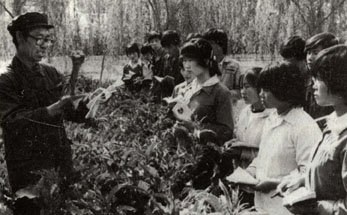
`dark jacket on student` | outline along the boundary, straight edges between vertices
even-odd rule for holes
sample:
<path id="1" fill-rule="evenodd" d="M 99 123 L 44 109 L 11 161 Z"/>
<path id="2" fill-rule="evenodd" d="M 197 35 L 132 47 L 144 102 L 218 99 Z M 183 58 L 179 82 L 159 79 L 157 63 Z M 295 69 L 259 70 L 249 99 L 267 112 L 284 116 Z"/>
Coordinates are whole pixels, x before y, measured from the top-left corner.
<path id="1" fill-rule="evenodd" d="M 214 76 L 205 82 L 200 90 L 193 94 L 193 95 L 190 99 L 189 106 L 193 111 L 193 117 L 202 122 L 203 128 L 212 130 L 212 131 L 216 132 L 219 139 L 219 145 L 232 138 L 233 130 L 233 120 L 231 112 L 232 107 L 230 100 L 230 92 L 224 85 L 220 83 L 217 76 Z"/>
<path id="2" fill-rule="evenodd" d="M 184 80 L 184 79 L 180 72 L 180 64 L 179 59 L 178 57 L 167 54 L 164 58 L 163 63 L 163 70 L 160 76 L 162 77 L 169 76 L 173 77 L 174 79 L 174 86 L 175 86 L 183 82 Z M 173 91 L 173 88 L 172 89 Z"/>
<path id="3" fill-rule="evenodd" d="M 141 83 L 140 82 L 136 83 L 135 79 L 140 78 L 138 77 L 143 77 L 143 65 L 140 63 L 135 64 L 137 65 L 132 65 L 130 61 L 128 64 L 124 66 L 123 71 L 122 81 L 124 82 L 126 87 L 131 90 L 137 89 L 138 91 L 141 87 Z"/>

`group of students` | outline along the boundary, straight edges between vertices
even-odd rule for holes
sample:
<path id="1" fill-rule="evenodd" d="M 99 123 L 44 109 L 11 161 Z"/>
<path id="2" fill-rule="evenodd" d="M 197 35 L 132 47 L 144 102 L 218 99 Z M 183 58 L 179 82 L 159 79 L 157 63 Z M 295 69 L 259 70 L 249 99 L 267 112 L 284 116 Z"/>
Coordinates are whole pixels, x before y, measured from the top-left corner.
<path id="1" fill-rule="evenodd" d="M 200 140 L 201 143 L 211 142 L 226 150 L 218 155 L 208 147 L 203 156 L 212 158 L 198 160 L 192 176 L 174 187 L 173 191 L 181 190 L 188 179 L 192 179 L 194 188 L 204 189 L 211 184 L 213 173 L 206 174 L 206 168 L 214 169 L 214 165 L 206 165 L 212 160 L 219 168 L 221 178 L 231 173 L 236 165 L 244 169 L 260 182 L 252 189 L 256 211 L 273 214 L 347 214 L 347 70 L 347 46 L 339 43 L 335 35 L 328 33 L 320 33 L 306 40 L 298 36 L 290 37 L 282 43 L 280 50 L 283 60 L 268 65 L 263 68 L 251 68 L 242 72 L 237 61 L 226 57 L 228 42 L 226 33 L 220 29 L 210 29 L 203 34 L 191 34 L 180 48 L 179 35 L 173 31 L 164 32 L 162 38 L 158 33 L 156 44 L 160 43 L 168 54 L 162 59 L 158 54 L 159 45 L 153 45 L 150 39 L 141 49 L 142 57 L 148 60 L 153 75 L 165 79 L 168 75 L 176 86 L 162 85 L 160 90 L 167 90 L 165 95 L 160 95 L 161 99 L 166 96 L 176 97 L 174 109 L 179 104 L 192 112 L 188 118 L 176 116 L 179 122 L 177 127 L 183 127 L 189 132 L 193 132 L 195 122 L 199 120 L 201 129 L 212 135 L 205 135 L 208 141 Z M 300 187 L 304 187 L 316 193 L 315 201 L 298 203 L 293 206 L 283 205 L 281 196 L 275 193 L 287 194 Z M 232 111 L 241 97 L 247 105 L 239 114 Z"/>
<path id="2" fill-rule="evenodd" d="M 182 46 L 179 34 L 174 31 L 166 31 L 162 34 L 152 33 L 143 47 L 131 43 L 126 52 L 131 62 L 124 67 L 123 81 L 128 89 L 135 92 L 145 90 L 153 95 L 156 101 L 171 101 L 173 116 L 177 118 L 174 135 L 177 145 L 184 144 L 189 150 L 189 134 L 196 133 L 200 151 L 193 166 L 189 166 L 187 175 L 177 173 L 178 181 L 170 187 L 174 195 L 181 192 L 188 181 L 192 181 L 192 186 L 197 189 L 206 189 L 217 179 L 225 179 L 237 167 L 256 179 L 257 183 L 250 187 L 240 184 L 245 196 L 253 198 L 256 210 L 262 214 L 322 214 L 347 215 L 347 46 L 340 43 L 334 34 L 320 33 L 306 40 L 296 35 L 283 42 L 280 52 L 284 60 L 259 68 L 241 69 L 238 62 L 226 56 L 228 44 L 227 34 L 222 29 L 210 29 L 202 34 L 190 34 Z M 76 96 L 63 94 L 64 78 L 54 67 L 40 63 L 52 41 L 49 30 L 55 26 L 49 24 L 47 15 L 30 11 L 13 19 L 7 28 L 13 39 L 17 52 L 6 71 L 0 77 L 0 119 L 5 145 L 5 155 L 11 189 L 13 193 L 39 182 L 40 177 L 34 172 L 54 168 L 58 170 L 63 194 L 68 196 L 68 187 L 74 177 L 71 146 L 64 129 L 63 120 L 86 122 L 88 96 L 81 100 L 75 108 Z M 40 214 L 41 208 L 36 199 L 19 198 L 15 203 L 14 214 Z M 283 204 L 281 195 L 287 196 L 302 188 L 314 193 L 315 198 L 293 204 Z M 247 106 L 239 112 L 235 110 L 242 97 Z M 80 67 L 83 61 L 73 61 L 74 67 Z M 141 52 L 143 63 L 138 60 Z"/>

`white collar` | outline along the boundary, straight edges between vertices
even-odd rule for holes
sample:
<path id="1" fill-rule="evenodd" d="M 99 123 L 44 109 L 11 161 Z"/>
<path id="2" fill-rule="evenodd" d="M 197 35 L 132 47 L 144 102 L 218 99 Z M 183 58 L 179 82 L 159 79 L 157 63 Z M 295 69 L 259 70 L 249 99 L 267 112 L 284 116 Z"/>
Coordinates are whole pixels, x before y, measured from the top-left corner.
<path id="1" fill-rule="evenodd" d="M 218 83 L 219 83 L 220 80 L 219 79 L 217 75 L 215 75 L 211 77 L 202 84 L 203 85 L 199 84 L 199 83 L 195 77 L 194 81 L 197 82 L 195 83 L 201 87 L 199 88 L 212 86 L 214 85 Z"/>
<path id="2" fill-rule="evenodd" d="M 131 68 L 134 68 L 140 65 L 141 67 L 141 60 L 139 59 L 134 65 L 131 60 L 130 60 L 128 64 L 129 64 Z"/>
<path id="3" fill-rule="evenodd" d="M 295 107 L 297 108 L 292 108 L 289 112 L 284 115 L 278 115 L 277 111 L 273 109 L 274 111 L 271 112 L 271 118 L 276 119 L 276 120 L 279 124 L 284 121 L 292 125 L 300 124 L 302 120 L 302 119 L 299 115 L 303 108 L 301 107 Z"/>
<path id="4" fill-rule="evenodd" d="M 275 111 L 274 109 L 270 109 L 266 108 L 264 111 L 260 112 L 254 113 L 251 111 L 252 113 L 253 114 L 259 118 L 263 118 L 267 117 L 274 111 Z M 251 110 L 251 107 L 249 107 L 250 109 Z"/>

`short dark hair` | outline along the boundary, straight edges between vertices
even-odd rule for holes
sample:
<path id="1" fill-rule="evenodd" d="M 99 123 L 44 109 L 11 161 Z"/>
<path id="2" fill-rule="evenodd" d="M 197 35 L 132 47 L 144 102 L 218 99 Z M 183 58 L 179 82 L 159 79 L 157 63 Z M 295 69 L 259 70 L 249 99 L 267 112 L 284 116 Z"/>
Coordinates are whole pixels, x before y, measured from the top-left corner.
<path id="1" fill-rule="evenodd" d="M 242 75 L 241 74 L 240 80 L 240 84 L 239 86 L 243 87 L 244 83 L 244 79 L 248 80 L 247 81 L 251 86 L 252 87 L 256 88 L 258 92 L 260 92 L 259 83 L 258 85 L 260 74 L 260 73 L 262 69 L 261 67 L 253 67 L 249 69 Z"/>
<path id="2" fill-rule="evenodd" d="M 152 46 L 149 44 L 148 43 L 144 44 L 141 48 L 140 51 L 142 55 L 149 54 L 156 55 L 156 53 Z"/>
<path id="3" fill-rule="evenodd" d="M 323 81 L 327 85 L 328 89 L 332 94 L 336 94 L 342 96 L 347 104 L 347 45 L 337 45 L 336 46 L 330 47 L 324 50 L 319 53 L 313 66 L 312 73 L 313 77 L 315 77 Z"/>
<path id="4" fill-rule="evenodd" d="M 126 47 L 125 51 L 127 56 L 131 54 L 132 53 L 137 53 L 139 57 L 140 53 L 140 51 L 139 47 L 137 43 L 133 42 L 133 43 L 128 44 Z"/>
<path id="5" fill-rule="evenodd" d="M 297 65 L 293 63 L 285 62 L 277 62 L 267 66 L 261 71 L 259 79 L 259 87 L 266 90 L 269 90 L 278 100 L 288 102 L 297 107 L 302 107 L 305 103 L 305 78 L 301 73 Z"/>
<path id="6" fill-rule="evenodd" d="M 152 40 L 157 39 L 161 40 L 162 36 L 161 33 L 154 31 L 152 31 L 148 33 L 147 38 L 147 42 L 150 43 L 151 41 Z"/>
<path id="7" fill-rule="evenodd" d="M 294 58 L 298 60 L 303 60 L 306 58 L 305 47 L 305 41 L 302 37 L 298 36 L 292 36 L 288 38 L 281 44 L 280 49 L 280 54 L 283 58 L 287 59 L 290 58 Z"/>
<path id="8" fill-rule="evenodd" d="M 203 33 L 203 38 L 209 41 L 212 41 L 221 47 L 223 51 L 224 56 L 225 55 L 227 54 L 228 44 L 228 38 L 227 34 L 224 30 L 220 29 L 212 28 Z"/>
<path id="9" fill-rule="evenodd" d="M 172 30 L 168 30 L 163 33 L 161 41 L 161 46 L 164 47 L 170 47 L 171 45 L 175 46 L 179 46 L 181 42 L 180 37 L 180 36 L 176 31 Z"/>
<path id="10" fill-rule="evenodd" d="M 211 76 L 217 75 L 221 75 L 221 73 L 219 69 L 218 64 L 215 58 L 212 46 L 211 45 L 207 40 L 200 38 L 194 38 L 189 41 L 182 46 L 181 51 L 181 60 L 185 57 L 195 59 L 199 65 L 205 68 L 208 68 L 209 72 Z"/>
<path id="11" fill-rule="evenodd" d="M 338 38 L 333 34 L 328 32 L 322 32 L 324 33 L 320 33 L 313 36 L 306 41 L 305 48 L 305 52 L 316 48 L 319 46 L 320 46 L 324 49 L 338 44 L 339 42 Z"/>

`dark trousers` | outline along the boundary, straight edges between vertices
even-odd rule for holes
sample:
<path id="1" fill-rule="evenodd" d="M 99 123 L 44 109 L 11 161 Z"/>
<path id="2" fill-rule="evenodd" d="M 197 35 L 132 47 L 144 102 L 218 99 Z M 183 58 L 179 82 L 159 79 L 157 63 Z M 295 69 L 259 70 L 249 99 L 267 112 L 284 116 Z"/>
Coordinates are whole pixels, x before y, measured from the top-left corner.
<path id="1" fill-rule="evenodd" d="M 7 162 L 8 173 L 10 185 L 14 194 L 19 190 L 24 188 L 30 185 L 35 185 L 41 178 L 40 174 L 35 173 L 36 171 L 53 169 L 58 170 L 59 176 L 61 183 L 61 187 L 62 193 L 68 189 L 68 184 L 70 184 L 73 171 L 72 170 L 72 154 L 70 146 L 66 147 L 62 147 L 59 155 L 52 156 L 52 158 L 41 159 L 23 160 L 15 161 L 11 160 Z M 14 215 L 24 215 L 28 214 L 33 215 L 40 214 L 41 205 L 38 199 L 29 199 L 25 197 L 16 200 L 14 206 Z"/>

